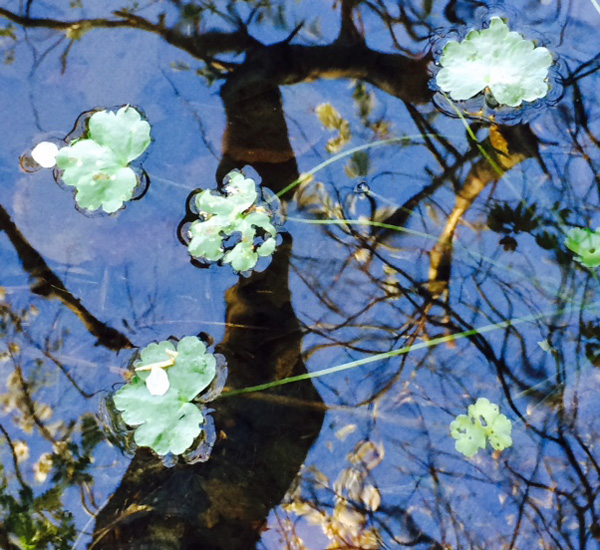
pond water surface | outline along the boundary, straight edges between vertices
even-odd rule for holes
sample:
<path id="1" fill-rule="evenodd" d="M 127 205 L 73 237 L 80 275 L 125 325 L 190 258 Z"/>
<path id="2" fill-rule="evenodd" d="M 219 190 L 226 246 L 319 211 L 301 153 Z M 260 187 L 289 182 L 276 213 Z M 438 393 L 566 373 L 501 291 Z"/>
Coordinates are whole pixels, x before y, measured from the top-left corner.
<path id="1" fill-rule="evenodd" d="M 600 329 L 597 272 L 578 263 L 563 242 L 569 229 L 600 227 L 600 97 L 599 12 L 593 0 L 503 2 L 350 0 L 115 1 L 1 0 L 0 5 L 0 103 L 2 127 L 0 142 L 0 439 L 0 547 L 15 549 L 378 549 L 600 549 Z M 225 393 L 210 404 L 216 444 L 205 462 L 158 456 L 136 445 L 111 405 L 111 397 L 124 383 L 134 351 L 150 343 L 197 334 L 228 360 Z M 148 192 L 113 215 L 81 213 L 69 188 L 56 184 L 52 170 L 22 171 L 18 160 L 40 141 L 64 139 L 84 111 L 139 106 L 151 124 L 153 142 L 141 161 L 150 181 Z M 548 97 L 520 108 L 478 113 L 482 95 L 456 111 L 435 86 L 435 62 L 446 42 L 487 26 L 494 15 L 553 54 Z M 278 250 L 252 274 L 237 275 L 229 265 L 196 266 L 177 234 L 192 191 L 216 187 L 236 167 L 281 197 L 282 221 Z M 512 423 L 512 445 L 500 453 L 487 446 L 469 459 L 456 450 L 449 424 L 482 396 L 497 404 Z M 226 393 L 308 373 L 315 377 L 233 396 Z"/>

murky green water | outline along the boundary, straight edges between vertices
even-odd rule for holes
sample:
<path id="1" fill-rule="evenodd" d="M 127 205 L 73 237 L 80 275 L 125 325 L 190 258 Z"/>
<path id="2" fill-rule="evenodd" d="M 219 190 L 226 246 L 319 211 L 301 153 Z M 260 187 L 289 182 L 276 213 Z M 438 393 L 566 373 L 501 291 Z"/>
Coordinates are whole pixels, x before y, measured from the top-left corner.
<path id="1" fill-rule="evenodd" d="M 168 549 L 327 548 L 577 549 L 599 547 L 600 329 L 596 270 L 577 263 L 563 241 L 570 228 L 599 226 L 600 114 L 598 37 L 600 15 L 592 0 L 561 2 L 411 2 L 365 1 L 79 2 L 2 0 L 0 8 L 0 103 L 3 137 L 0 141 L 0 347 L 2 484 L 0 494 L 0 548 Z M 192 464 L 137 448 L 110 406 L 110 396 L 122 385 L 136 347 L 198 334 L 228 359 L 226 393 L 312 372 L 314 378 L 211 402 L 216 443 L 209 460 Z M 24 173 L 18 159 L 40 141 L 64 139 L 83 111 L 138 105 L 152 126 L 153 143 L 141 161 L 151 183 L 146 194 L 112 216 L 78 212 L 71 189 L 56 184 L 51 169 Z M 463 39 L 469 29 L 485 27 L 494 15 L 553 53 L 549 96 L 523 108 L 473 115 L 483 103 L 481 96 L 464 104 L 472 112 L 459 116 L 435 86 L 433 61 L 448 39 Z M 198 268 L 177 235 L 192 191 L 217 187 L 232 168 L 242 168 L 281 198 L 283 226 L 277 253 L 251 276 L 239 276 L 227 265 Z M 487 446 L 470 459 L 456 451 L 449 424 L 481 396 L 497 404 L 512 423 L 512 446 L 499 453 Z"/>

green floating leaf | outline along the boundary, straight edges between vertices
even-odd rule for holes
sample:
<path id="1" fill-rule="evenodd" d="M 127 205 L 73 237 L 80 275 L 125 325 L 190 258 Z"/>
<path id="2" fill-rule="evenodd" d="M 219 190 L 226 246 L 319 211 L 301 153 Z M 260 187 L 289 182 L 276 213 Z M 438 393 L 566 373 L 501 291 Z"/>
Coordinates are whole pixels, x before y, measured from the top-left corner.
<path id="1" fill-rule="evenodd" d="M 460 415 L 450 424 L 451 436 L 456 440 L 455 449 L 467 457 L 472 457 L 477 453 L 479 449 L 485 449 L 486 441 L 485 433 L 481 426 L 474 423 L 471 418 L 465 415 Z"/>
<path id="2" fill-rule="evenodd" d="M 126 106 L 119 109 L 117 113 L 105 111 L 96 112 L 90 119 L 88 123 L 89 138 L 113 151 L 123 165 L 128 164 L 143 154 L 151 142 L 149 123 L 141 118 L 140 113 L 132 107 Z"/>
<path id="3" fill-rule="evenodd" d="M 62 178 L 65 184 L 76 188 L 75 200 L 81 208 L 91 211 L 101 208 L 108 213 L 112 213 L 120 209 L 125 201 L 131 200 L 134 190 L 138 183 L 138 179 L 135 173 L 128 165 L 142 154 L 151 142 L 150 133 L 150 126 L 133 107 L 126 106 L 121 108 L 115 113 L 104 111 L 95 112 L 88 121 L 88 138 L 75 141 L 68 146 L 60 149 L 56 155 L 56 164 L 63 171 Z"/>
<path id="4" fill-rule="evenodd" d="M 210 261 L 218 261 L 223 257 L 224 253 L 222 232 L 224 231 L 222 221 L 219 217 L 215 216 L 204 221 L 196 221 L 191 224 L 189 231 L 190 242 L 188 245 L 188 251 L 192 256 Z"/>
<path id="5" fill-rule="evenodd" d="M 259 256 L 268 256 L 272 255 L 276 247 L 276 240 L 273 238 L 267 238 L 263 244 L 259 246 L 256 250 Z"/>
<path id="6" fill-rule="evenodd" d="M 188 251 L 193 257 L 207 261 L 222 261 L 230 264 L 235 271 L 244 272 L 253 269 L 260 257 L 273 255 L 276 245 L 276 229 L 272 222 L 272 214 L 263 206 L 258 205 L 259 196 L 255 182 L 238 171 L 232 171 L 226 177 L 228 182 L 224 189 L 225 195 L 215 195 L 209 190 L 204 190 L 196 196 L 195 203 L 201 219 L 194 221 L 190 226 L 188 234 L 189 238 Z M 235 234 L 239 234 L 240 240 L 233 246 L 227 244 L 228 239 Z"/>
<path id="7" fill-rule="evenodd" d="M 572 228 L 568 232 L 564 242 L 567 247 L 577 255 L 576 261 L 588 267 L 594 268 L 600 266 L 600 227 L 594 232 L 586 228 Z"/>
<path id="8" fill-rule="evenodd" d="M 242 272 L 249 270 L 255 265 L 258 260 L 258 254 L 254 250 L 253 242 L 247 242 L 243 241 L 239 243 L 231 250 L 226 253 L 223 259 L 223 263 L 230 263 L 232 267 L 235 271 Z"/>
<path id="9" fill-rule="evenodd" d="M 511 32 L 506 24 L 498 17 L 492 17 L 489 28 L 479 31 L 471 31 L 462 42 L 450 41 L 445 45 L 440 62 L 442 68 L 435 77 L 439 87 L 457 101 L 469 99 L 488 88 L 499 104 L 514 107 L 520 106 L 523 101 L 532 101 L 547 95 L 549 87 L 547 81 L 549 67 L 552 63 L 552 54 L 545 47 L 536 47 L 532 41 L 526 40 L 517 32 Z"/>
<path id="10" fill-rule="evenodd" d="M 206 346 L 196 337 L 184 337 L 176 346 L 167 341 L 151 344 L 141 351 L 139 360 L 134 363 L 136 374 L 131 381 L 118 391 L 114 397 L 115 406 L 121 413 L 123 420 L 129 425 L 136 428 L 134 439 L 137 445 L 151 447 L 158 455 L 173 454 L 181 454 L 190 447 L 201 432 L 204 419 L 199 407 L 190 402 L 209 386 L 216 374 L 216 358 L 211 354 L 206 352 Z M 156 369 L 161 369 L 168 376 L 168 386 L 162 394 L 152 393 L 153 378 L 156 374 Z"/>
<path id="11" fill-rule="evenodd" d="M 75 199 L 80 207 L 92 211 L 102 207 L 105 212 L 112 213 L 122 207 L 124 201 L 130 200 L 137 183 L 137 177 L 131 168 L 122 165 L 111 150 L 98 144 L 92 140 L 86 139 L 79 141 L 68 147 L 61 148 L 56 156 L 57 166 L 63 170 L 62 178 L 65 184 L 76 188 Z"/>
<path id="12" fill-rule="evenodd" d="M 476 403 L 468 407 L 468 415 L 459 415 L 450 425 L 451 436 L 456 440 L 455 449 L 467 457 L 473 457 L 480 449 L 484 449 L 488 440 L 491 446 L 496 450 L 500 451 L 512 445 L 511 431 L 512 423 L 507 417 L 499 412 L 499 407 L 491 402 L 486 398 L 479 398 Z"/>

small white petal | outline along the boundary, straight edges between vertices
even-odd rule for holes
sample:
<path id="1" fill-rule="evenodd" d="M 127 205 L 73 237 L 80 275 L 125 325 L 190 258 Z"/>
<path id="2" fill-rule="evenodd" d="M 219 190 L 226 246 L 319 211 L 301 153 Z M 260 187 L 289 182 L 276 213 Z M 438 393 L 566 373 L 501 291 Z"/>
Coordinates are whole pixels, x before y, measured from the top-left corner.
<path id="1" fill-rule="evenodd" d="M 44 168 L 53 168 L 56 164 L 56 158 L 58 151 L 57 145 L 51 142 L 40 142 L 31 152 L 31 156 L 36 163 Z"/>
<path id="2" fill-rule="evenodd" d="M 170 384 L 168 376 L 166 371 L 160 367 L 157 366 L 152 368 L 150 374 L 146 380 L 146 385 L 149 391 L 152 395 L 161 396 L 165 394 L 169 390 Z"/>

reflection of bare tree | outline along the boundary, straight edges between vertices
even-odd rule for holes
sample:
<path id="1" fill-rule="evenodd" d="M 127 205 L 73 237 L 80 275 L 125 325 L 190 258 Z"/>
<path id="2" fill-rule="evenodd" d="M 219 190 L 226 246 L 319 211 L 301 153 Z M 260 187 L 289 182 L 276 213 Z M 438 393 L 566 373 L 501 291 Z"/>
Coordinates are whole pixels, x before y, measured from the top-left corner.
<path id="1" fill-rule="evenodd" d="M 45 392 L 49 381 L 53 378 L 51 364 L 57 365 L 70 383 L 61 387 L 72 404 L 74 395 L 88 402 L 92 396 L 83 391 L 58 356 L 64 343 L 60 334 L 39 339 L 37 333 L 38 323 L 43 324 L 38 308 L 32 303 L 18 311 L 4 298 L 0 303 L 0 364 L 3 375 L 7 373 L 0 398 L 1 414 L 11 420 L 0 425 L 5 460 L 0 468 L 0 499 L 2 511 L 2 524 L 0 530 L 0 546 L 11 550 L 26 547 L 34 543 L 42 547 L 66 548 L 71 546 L 76 535 L 72 517 L 65 513 L 65 490 L 72 488 L 81 494 L 81 505 L 87 511 L 96 507 L 90 485 L 91 478 L 86 471 L 94 448 L 103 439 L 93 414 L 66 414 L 61 404 L 49 399 Z M 50 482 L 50 476 L 52 480 L 49 490 L 40 492 L 36 485 Z"/>
<path id="2" fill-rule="evenodd" d="M 67 290 L 62 282 L 49 267 L 37 251 L 30 245 L 17 228 L 4 208 L 0 207 L 0 229 L 6 233 L 11 241 L 22 263 L 24 269 L 30 275 L 32 292 L 50 299 L 54 298 L 59 300 L 71 310 L 80 320 L 92 335 L 96 337 L 99 344 L 116 351 L 133 346 L 126 336 L 115 329 L 108 326 L 97 319 L 82 305 L 79 299 L 74 296 Z"/>
<path id="3" fill-rule="evenodd" d="M 570 164 L 580 160 L 597 174 L 597 110 L 579 85 L 596 70 L 597 59 L 572 72 L 572 111 L 556 109 L 555 116 L 566 128 L 558 138 L 571 158 L 563 160 L 548 138 L 538 152 L 539 125 L 508 128 L 480 124 L 481 143 L 455 143 L 439 134 L 435 113 L 410 105 L 428 103 L 432 95 L 427 86 L 429 60 L 379 52 L 367 46 L 357 13 L 375 13 L 400 52 L 399 30 L 418 41 L 427 34 L 432 3 L 402 3 L 342 0 L 339 37 L 328 45 L 296 45 L 297 28 L 279 44 L 263 45 L 236 20 L 231 31 L 200 31 L 199 18 L 186 15 L 191 31 L 125 11 L 115 12 L 112 18 L 66 22 L 15 15 L 0 7 L 0 15 L 21 26 L 53 28 L 77 37 L 96 28 L 131 28 L 154 34 L 203 61 L 214 77 L 224 81 L 220 94 L 228 121 L 217 180 L 232 168 L 252 164 L 269 188 L 278 192 L 298 178 L 298 167 L 288 134 L 279 87 L 322 78 L 357 78 L 407 103 L 410 119 L 420 131 L 432 161 L 423 172 L 428 180 L 383 217 L 375 195 L 367 195 L 373 207 L 368 222 L 380 224 L 366 230 L 346 222 L 340 188 L 326 194 L 322 182 L 306 182 L 297 196 L 321 207 L 313 216 L 344 228 L 324 231 L 329 249 L 294 258 L 291 266 L 320 307 L 293 312 L 287 282 L 288 248 L 265 273 L 242 281 L 226 294 L 228 330 L 220 349 L 229 356 L 232 388 L 242 387 L 305 372 L 300 356 L 300 330 L 306 331 L 307 358 L 339 348 L 344 354 L 364 356 L 471 330 L 469 337 L 406 356 L 354 381 L 355 389 L 335 388 L 340 401 L 373 407 L 372 426 L 383 433 L 388 458 L 368 475 L 382 471 L 379 485 L 351 463 L 325 496 L 310 485 L 331 488 L 312 470 L 302 491 L 290 493 L 288 511 L 318 519 L 322 526 L 335 526 L 331 544 L 384 546 L 528 548 L 540 543 L 549 548 L 589 547 L 598 537 L 598 493 L 600 470 L 593 443 L 599 434 L 594 407 L 597 379 L 574 346 L 593 356 L 594 320 L 584 307 L 576 314 L 567 309 L 595 292 L 595 281 L 568 266 L 569 257 L 561 247 L 566 214 L 558 218 L 546 203 L 544 226 L 511 256 L 498 254 L 496 238 L 485 228 L 486 215 L 495 204 L 511 205 L 503 184 L 522 166 L 543 155 L 544 192 L 578 215 L 577 225 L 590 218 L 575 198 L 596 195 L 568 184 L 579 174 Z M 218 402 L 215 418 L 223 433 L 208 464 L 166 469 L 153 458 L 138 451 L 116 495 L 97 519 L 94 547 L 123 548 L 149 540 L 156 547 L 193 547 L 200 539 L 206 548 L 242 548 L 254 546 L 269 510 L 279 502 L 306 455 L 323 418 L 313 386 L 307 383 L 262 399 L 235 397 Z M 507 453 L 465 462 L 448 443 L 447 424 L 479 393 L 497 396 L 514 420 L 517 444 Z M 508 321 L 565 306 L 566 310 L 533 319 L 526 333 Z M 383 493 L 380 507 L 376 495 L 387 478 L 400 491 Z M 449 2 L 445 14 L 455 22 L 460 19 L 456 2 Z M 496 332 L 477 334 L 476 327 L 503 322 Z M 345 251 L 336 265 L 327 254 L 332 249 Z M 241 62 L 224 59 L 227 53 L 246 54 Z M 354 530 L 340 529 L 343 518 L 352 518 Z M 541 352 L 536 341 L 544 341 L 551 351 Z M 399 233 L 398 229 L 420 231 L 420 235 Z M 531 198 L 515 201 L 528 209 Z M 584 336 L 577 334 L 579 326 L 588 327 Z M 487 514 L 481 500 L 497 515 Z M 498 527 L 490 539 L 490 524 Z"/>
<path id="4" fill-rule="evenodd" d="M 281 501 L 320 430 L 324 412 L 312 383 L 301 383 L 273 393 L 271 399 L 255 399 L 241 396 L 218 400 L 215 409 L 215 422 L 221 434 L 208 462 L 166 469 L 156 458 L 144 452 L 137 452 L 118 490 L 97 519 L 94 548 L 120 549 L 147 542 L 154 548 L 172 548 L 243 549 L 253 547 L 260 537 L 260 531 L 271 508 Z M 291 242 L 279 248 L 267 270 L 242 280 L 227 292 L 227 329 L 224 341 L 217 347 L 228 359 L 229 376 L 228 386 L 238 388 L 306 372 L 300 357 L 301 332 L 291 306 L 287 278 L 287 271 Z"/>
<path id="5" fill-rule="evenodd" d="M 352 78 L 361 79 L 371 83 L 387 93 L 411 102 L 424 103 L 432 96 L 428 86 L 429 75 L 426 68 L 431 59 L 415 60 L 401 55 L 381 53 L 366 47 L 349 17 L 345 17 L 339 38 L 328 46 L 305 46 L 292 44 L 288 41 L 267 47 L 248 35 L 243 27 L 233 32 L 210 32 L 188 36 L 175 28 L 168 28 L 162 19 L 152 22 L 132 13 L 124 11 L 115 12 L 115 19 L 93 19 L 68 22 L 50 19 L 39 19 L 21 16 L 0 7 L 1 16 L 23 27 L 56 29 L 65 32 L 75 29 L 88 31 L 98 28 L 118 28 L 127 27 L 155 33 L 171 44 L 206 62 L 217 70 L 234 71 L 239 76 L 244 75 L 243 82 L 239 79 L 235 89 L 245 88 L 249 94 L 253 83 L 277 85 L 289 85 L 321 78 Z M 245 52 L 248 59 L 240 66 L 218 60 L 215 56 L 229 52 Z"/>
<path id="6" fill-rule="evenodd" d="M 488 185 L 497 182 L 504 173 L 537 152 L 531 150 L 531 139 L 525 140 L 522 136 L 531 137 L 531 133 L 527 127 L 519 127 L 515 128 L 492 126 L 488 143 L 484 143 L 481 147 L 488 148 L 491 144 L 490 153 L 494 156 L 487 159 L 482 159 L 472 167 L 463 184 L 457 192 L 456 203 L 446 222 L 445 226 L 430 254 L 430 261 L 428 289 L 435 297 L 439 296 L 447 291 L 450 277 L 452 250 L 452 243 L 457 226 L 464 215 Z"/>

